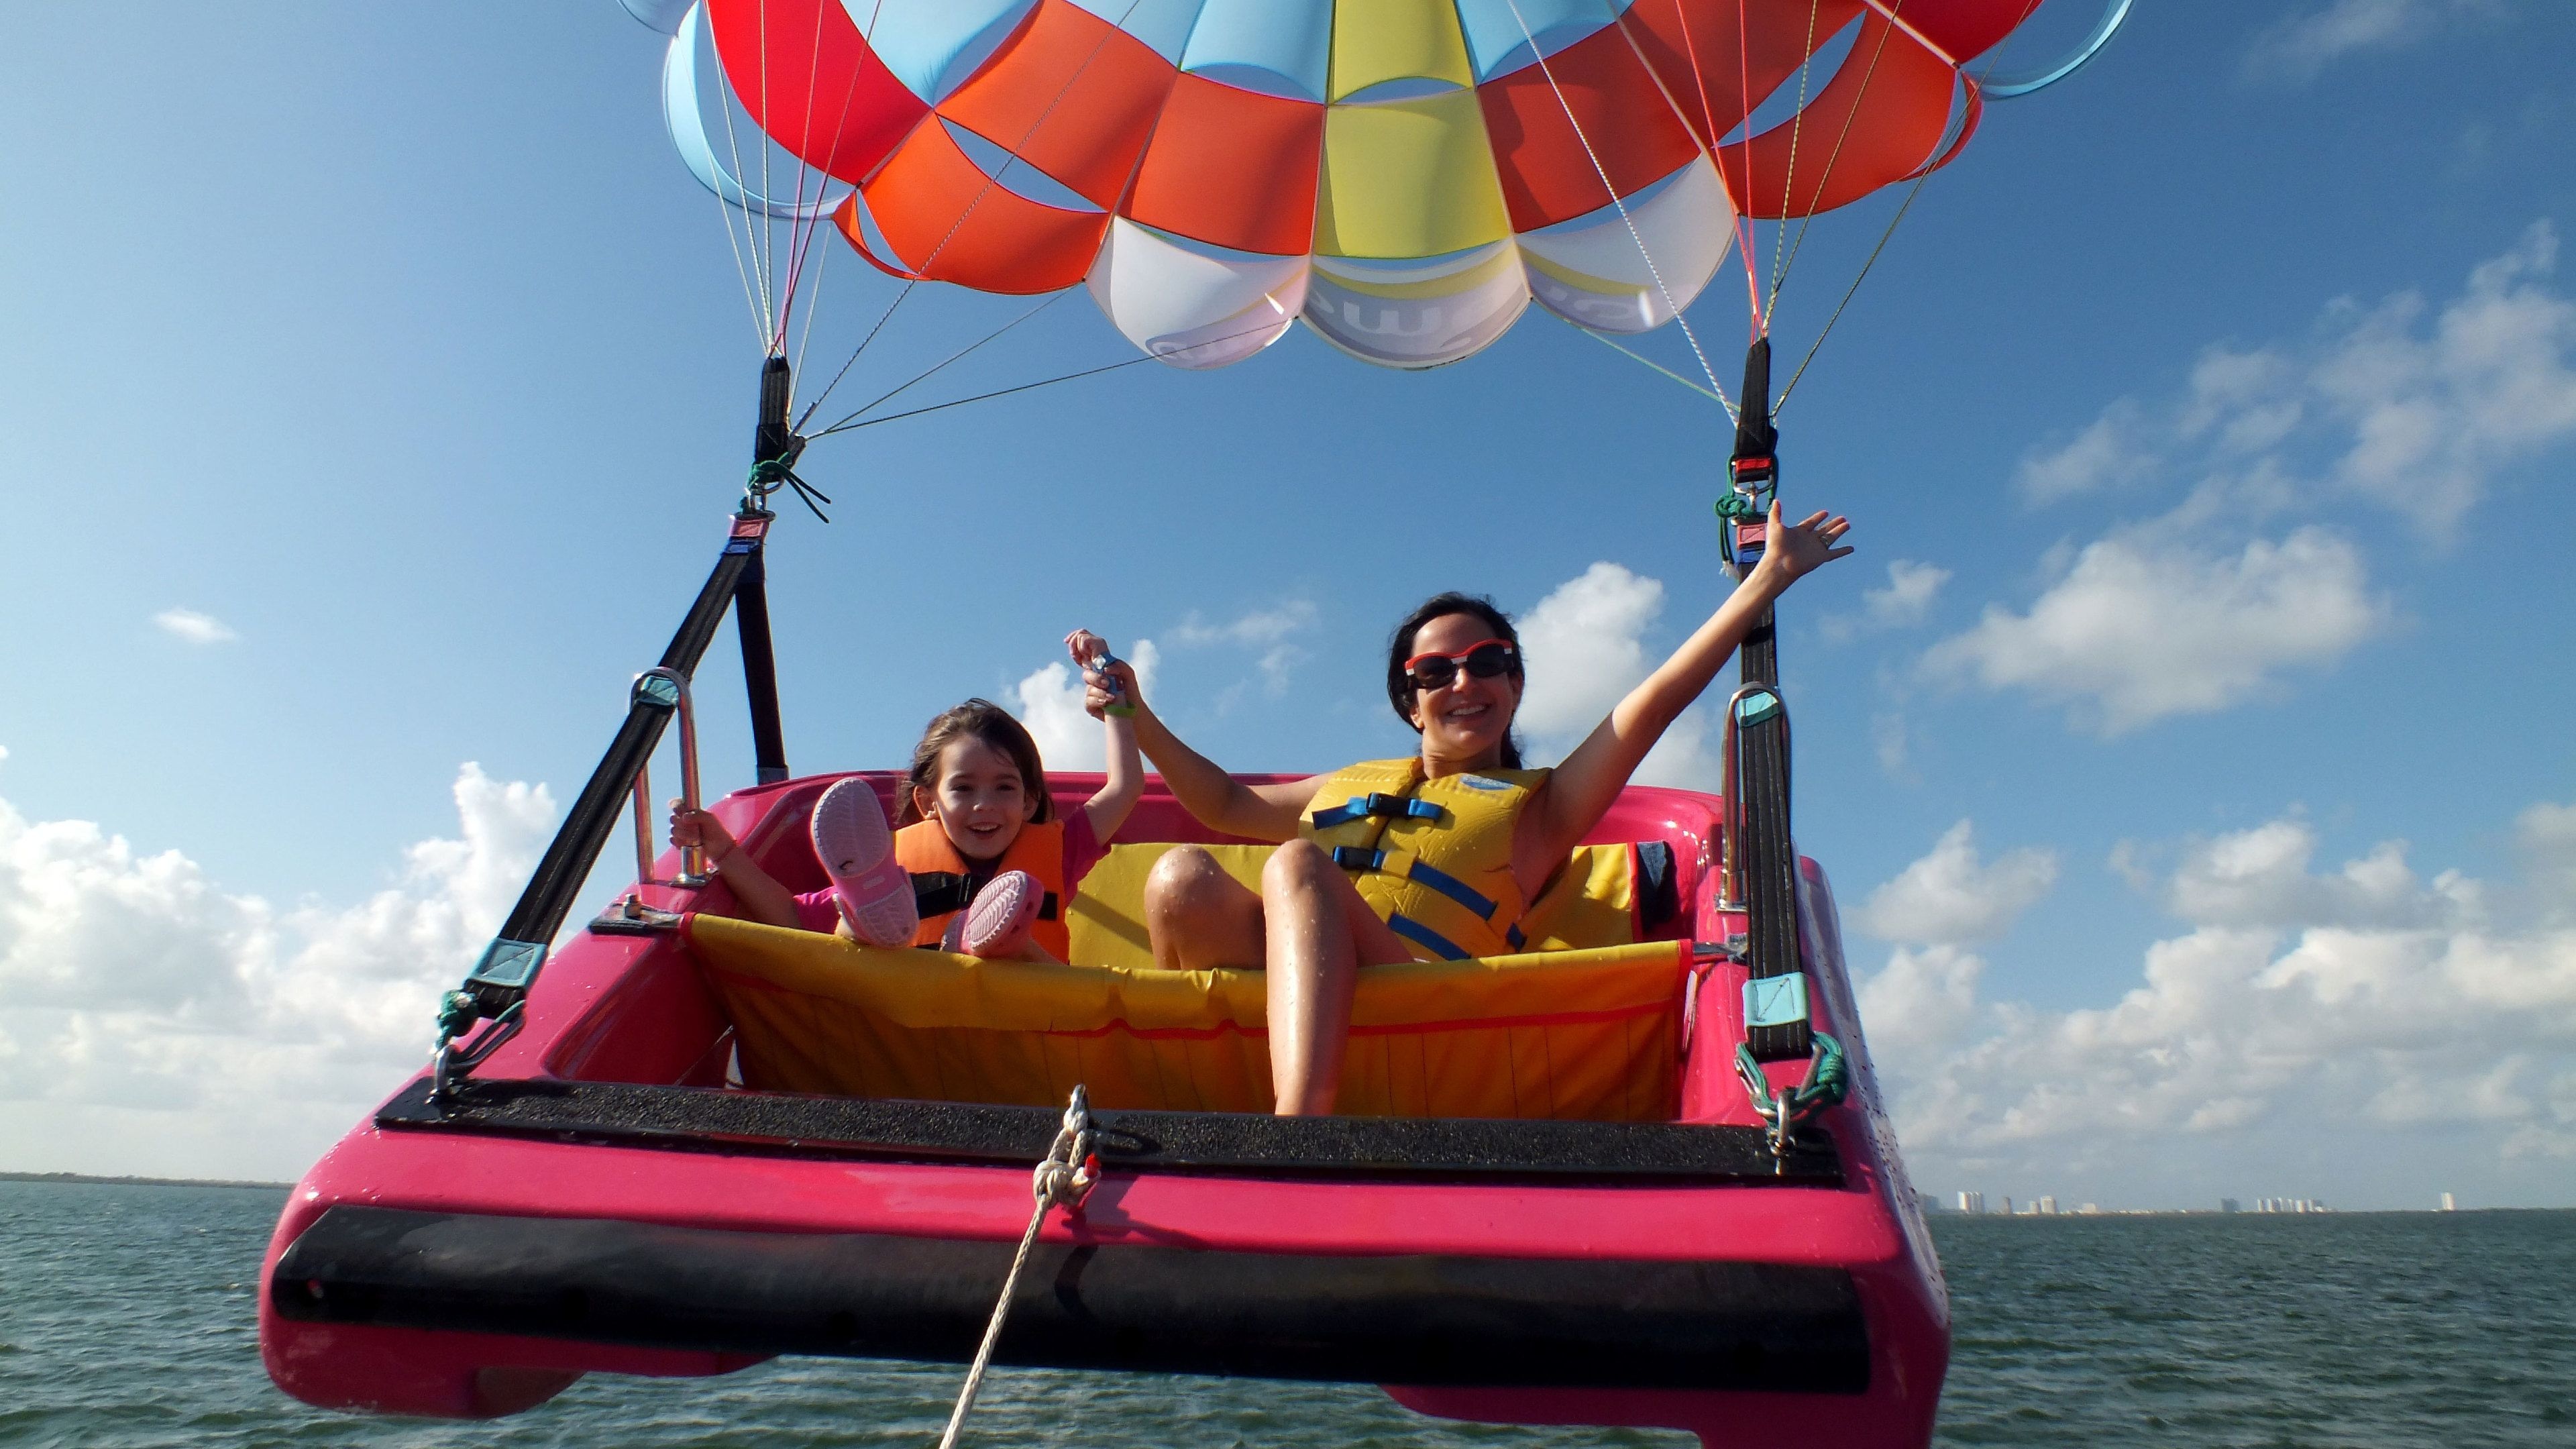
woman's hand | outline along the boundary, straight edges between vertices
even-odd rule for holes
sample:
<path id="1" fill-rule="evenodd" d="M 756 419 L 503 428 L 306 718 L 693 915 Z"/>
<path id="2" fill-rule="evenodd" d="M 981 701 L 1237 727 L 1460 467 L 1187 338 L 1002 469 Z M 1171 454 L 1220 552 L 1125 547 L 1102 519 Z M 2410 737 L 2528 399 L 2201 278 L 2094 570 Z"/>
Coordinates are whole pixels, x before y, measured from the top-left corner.
<path id="1" fill-rule="evenodd" d="M 1763 557 L 1758 561 L 1748 582 L 1765 586 L 1774 594 L 1786 589 L 1791 583 L 1827 562 L 1854 553 L 1853 547 L 1839 543 L 1851 527 L 1848 518 L 1819 511 L 1793 525 L 1784 526 L 1776 496 L 1770 505 Z"/>
<path id="2" fill-rule="evenodd" d="M 1104 668 L 1097 661 L 1113 658 L 1105 641 L 1086 629 L 1077 629 L 1067 636 L 1065 643 L 1069 653 L 1082 672 L 1086 687 L 1084 708 L 1092 718 L 1104 720 L 1110 705 L 1124 704 L 1132 707 L 1141 704 L 1141 689 L 1132 666 L 1123 660 L 1116 660 Z"/>
<path id="3" fill-rule="evenodd" d="M 685 809 L 681 799 L 670 800 L 669 833 L 672 845 L 683 849 L 693 846 L 703 849 L 710 864 L 718 864 L 737 848 L 737 842 L 710 811 Z"/>

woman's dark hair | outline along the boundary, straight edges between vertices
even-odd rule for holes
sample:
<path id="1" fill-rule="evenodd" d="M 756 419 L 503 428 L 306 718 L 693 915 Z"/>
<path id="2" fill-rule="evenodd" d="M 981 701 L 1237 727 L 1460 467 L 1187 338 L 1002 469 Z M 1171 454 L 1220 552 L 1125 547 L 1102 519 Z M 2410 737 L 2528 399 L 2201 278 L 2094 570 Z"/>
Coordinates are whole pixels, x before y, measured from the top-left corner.
<path id="1" fill-rule="evenodd" d="M 1513 645 L 1516 660 L 1510 676 L 1522 679 L 1523 671 L 1517 660 L 1521 645 L 1511 620 L 1488 597 L 1445 591 L 1423 602 L 1398 623 L 1390 639 L 1387 672 L 1387 695 L 1398 717 L 1420 733 L 1413 717 L 1416 692 L 1405 663 L 1416 654 L 1415 641 L 1419 630 L 1432 620 L 1451 615 L 1472 616 L 1487 625 L 1495 636 Z M 1517 735 L 1507 730 L 1502 746 L 1501 761 L 1502 768 L 1521 769 L 1522 761 Z"/>
<path id="2" fill-rule="evenodd" d="M 898 827 L 923 819 L 915 803 L 915 788 L 936 790 L 940 757 L 950 742 L 973 737 L 1009 757 L 1017 767 L 1027 792 L 1038 803 L 1030 823 L 1044 823 L 1054 818 L 1054 809 L 1037 745 L 1022 723 L 996 704 L 981 698 L 973 698 L 938 715 L 927 727 L 914 752 L 894 824 Z"/>

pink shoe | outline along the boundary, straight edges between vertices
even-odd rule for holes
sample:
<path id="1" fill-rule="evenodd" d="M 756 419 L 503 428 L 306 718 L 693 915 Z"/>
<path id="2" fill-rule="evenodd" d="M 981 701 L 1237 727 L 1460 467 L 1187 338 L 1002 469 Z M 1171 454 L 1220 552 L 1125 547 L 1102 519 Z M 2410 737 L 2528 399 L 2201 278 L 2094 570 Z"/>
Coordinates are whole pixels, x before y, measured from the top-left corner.
<path id="1" fill-rule="evenodd" d="M 1011 871 L 1000 874 L 986 885 L 967 908 L 953 916 L 943 936 L 941 950 L 984 958 L 1012 957 L 1025 948 L 1042 909 L 1045 893 L 1039 882 L 1026 871 Z"/>
<path id="2" fill-rule="evenodd" d="M 826 790 L 815 807 L 811 827 L 812 845 L 831 880 L 836 902 L 854 937 L 865 944 L 883 947 L 909 946 L 920 925 L 911 879 L 893 858 L 893 836 L 875 792 L 865 780 L 844 778 Z"/>

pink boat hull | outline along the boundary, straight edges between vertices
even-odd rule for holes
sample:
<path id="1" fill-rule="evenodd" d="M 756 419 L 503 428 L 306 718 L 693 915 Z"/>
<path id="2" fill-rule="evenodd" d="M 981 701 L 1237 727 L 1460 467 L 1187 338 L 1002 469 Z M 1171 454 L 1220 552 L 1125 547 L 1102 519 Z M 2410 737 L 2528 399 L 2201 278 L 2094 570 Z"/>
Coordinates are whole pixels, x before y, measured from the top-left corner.
<path id="1" fill-rule="evenodd" d="M 1111 1168 L 1077 1217 L 1051 1219 L 1041 1241 L 1106 1249 L 1183 1249 L 1231 1263 L 1434 1255 L 1437 1261 L 1683 1265 L 1721 1275 L 1729 1264 L 1846 1275 L 1866 1343 L 1865 1369 L 1834 1391 L 1764 1391 L 1762 1364 L 1711 1364 L 1709 1379 L 1727 1387 L 1546 1385 L 1544 1377 L 1387 1390 L 1424 1414 L 1494 1422 L 1662 1427 L 1696 1432 L 1707 1446 L 1928 1444 L 1949 1347 L 1947 1293 L 1882 1111 L 1852 1002 L 1830 890 L 1813 862 L 1804 862 L 1812 1018 L 1846 1045 L 1854 1078 L 1849 1100 L 1819 1117 L 1840 1182 L 1666 1181 L 1650 1176 L 1425 1178 Z M 1015 1243 L 1030 1212 L 1028 1166 L 845 1154 L 803 1155 L 772 1140 L 730 1149 L 722 1136 L 660 1142 L 636 1135 L 446 1130 L 396 1106 L 421 1097 L 418 1077 L 318 1161 L 293 1192 L 269 1246 L 259 1313 L 263 1360 L 281 1388 L 319 1406 L 445 1417 L 491 1417 L 535 1405 L 589 1371 L 676 1377 L 727 1373 L 770 1356 L 760 1348 L 647 1346 L 565 1331 L 560 1313 L 529 1334 L 402 1326 L 316 1305 L 341 1289 L 279 1271 L 280 1261 L 334 1209 L 370 1209 L 469 1225 L 535 1221 L 698 1231 L 710 1243 L 730 1233 Z M 574 933 L 530 993 L 527 1029 L 476 1071 L 477 1081 L 723 1088 L 730 1029 L 677 937 Z M 1682 870 L 1682 926 L 1698 941 L 1723 940 L 1745 927 L 1717 909 L 1709 880 L 1719 806 L 1703 794 L 1631 788 L 1593 838 L 1670 841 Z M 1718 962 L 1699 993 L 1683 1071 L 1682 1123 L 1757 1127 L 1732 1063 L 1743 1034 L 1738 969 Z M 791 886 L 815 871 L 800 832 L 821 778 L 743 791 L 715 808 Z M 1204 839 L 1157 788 L 1126 833 L 1133 838 Z M 720 882 L 702 894 L 650 889 L 655 906 L 725 910 Z M 1055 776 L 1059 797 L 1083 798 L 1089 779 Z M 963 1360 L 971 1337 L 921 1356 Z M 1793 1082 L 1803 1063 L 1772 1065 L 1775 1082 Z"/>

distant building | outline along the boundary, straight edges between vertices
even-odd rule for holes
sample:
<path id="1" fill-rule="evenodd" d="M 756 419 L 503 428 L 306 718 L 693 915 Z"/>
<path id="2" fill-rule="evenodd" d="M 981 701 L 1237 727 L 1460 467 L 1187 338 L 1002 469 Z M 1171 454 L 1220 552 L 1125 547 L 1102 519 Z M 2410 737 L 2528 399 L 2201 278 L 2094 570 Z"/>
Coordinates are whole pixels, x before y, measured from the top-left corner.
<path id="1" fill-rule="evenodd" d="M 2454 1194 L 2450 1192 L 2442 1192 L 2440 1196 L 2439 1212 L 2454 1212 L 2458 1210 L 2456 1204 Z"/>
<path id="2" fill-rule="evenodd" d="M 2002 1199 L 2002 1213 L 2006 1215 L 2014 1214 L 2015 1209 L 2012 1197 L 2007 1196 Z"/>
<path id="3" fill-rule="evenodd" d="M 2053 1195 L 2044 1195 L 2038 1201 L 2037 1212 L 2042 1215 L 2055 1215 L 2057 1211 L 2057 1201 Z"/>
<path id="4" fill-rule="evenodd" d="M 2097 1215 L 2102 1211 L 2096 1203 L 2086 1202 L 2075 1211 L 2080 1215 Z"/>
<path id="5" fill-rule="evenodd" d="M 2221 1198 L 2219 1212 L 2233 1214 L 2241 1211 L 2241 1204 L 2239 1199 L 2233 1198 Z"/>
<path id="6" fill-rule="evenodd" d="M 1982 1214 L 1985 1210 L 1984 1196 L 1981 1192 L 1962 1190 L 1956 1194 L 1956 1207 L 1959 1212 L 1965 1214 Z"/>

